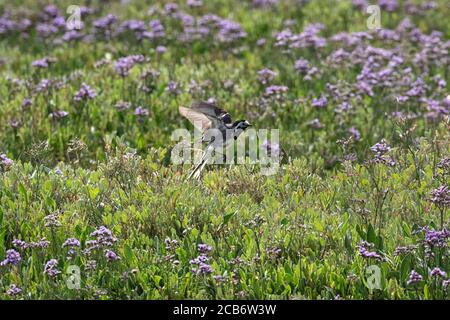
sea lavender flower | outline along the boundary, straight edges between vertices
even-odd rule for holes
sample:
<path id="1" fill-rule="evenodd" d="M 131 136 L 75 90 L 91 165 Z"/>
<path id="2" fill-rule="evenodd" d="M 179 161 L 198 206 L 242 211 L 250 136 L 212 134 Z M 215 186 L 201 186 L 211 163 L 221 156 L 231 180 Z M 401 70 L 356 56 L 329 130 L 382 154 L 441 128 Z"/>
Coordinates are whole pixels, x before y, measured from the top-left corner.
<path id="1" fill-rule="evenodd" d="M 62 110 L 60 110 L 53 112 L 51 115 L 54 119 L 59 120 L 60 120 L 68 116 L 70 114 L 66 111 Z"/>
<path id="2" fill-rule="evenodd" d="M 22 110 L 26 110 L 27 109 L 32 105 L 32 100 L 30 98 L 26 98 L 22 101 L 21 108 L 22 106 Z"/>
<path id="3" fill-rule="evenodd" d="M 280 248 L 272 247 L 271 247 L 266 250 L 266 252 L 267 256 L 275 260 L 279 259 L 281 256 L 282 251 Z"/>
<path id="4" fill-rule="evenodd" d="M 65 247 L 80 247 L 81 245 L 80 241 L 78 239 L 74 238 L 69 238 L 63 243 L 62 247 L 64 248 Z"/>
<path id="5" fill-rule="evenodd" d="M 59 16 L 60 12 L 57 6 L 51 4 L 46 6 L 45 6 L 43 10 L 44 15 L 50 17 L 50 18 L 54 18 L 58 16 Z"/>
<path id="6" fill-rule="evenodd" d="M 143 32 L 145 32 L 146 28 L 145 21 L 132 19 L 130 20 L 126 20 L 122 22 L 119 28 L 118 33 L 123 33 L 121 32 L 129 31 L 134 32 L 138 40 L 142 37 Z"/>
<path id="7" fill-rule="evenodd" d="M 450 238 L 450 232 L 446 229 L 440 230 L 436 230 L 430 229 L 426 227 L 422 229 L 425 233 L 424 238 L 425 244 L 426 244 L 432 247 L 438 247 L 443 248 L 447 246 L 449 238 Z"/>
<path id="8" fill-rule="evenodd" d="M 192 269 L 192 273 L 193 272 L 197 274 L 209 274 L 213 272 L 213 271 L 212 267 L 208 264 L 206 263 L 209 261 L 208 254 L 212 249 L 212 247 L 206 244 L 198 244 L 197 249 L 200 253 L 200 255 L 196 258 L 192 260 L 190 260 L 190 264 L 196 265 L 197 267 Z"/>
<path id="9" fill-rule="evenodd" d="M 313 107 L 318 108 L 326 108 L 328 106 L 328 102 L 326 97 L 322 95 L 320 98 L 313 99 L 312 104 Z"/>
<path id="10" fill-rule="evenodd" d="M 143 33 L 143 37 L 151 39 L 158 39 L 163 38 L 166 36 L 165 31 L 165 29 L 161 21 L 156 19 L 149 22 L 149 26 L 151 30 L 152 31 L 147 31 Z"/>
<path id="11" fill-rule="evenodd" d="M 366 8 L 369 4 L 367 0 L 352 0 L 352 2 L 353 6 L 359 10 L 365 10 Z"/>
<path id="12" fill-rule="evenodd" d="M 391 150 L 390 146 L 387 144 L 385 139 L 383 139 L 378 143 L 377 143 L 369 149 L 378 155 L 381 156 L 387 153 Z"/>
<path id="13" fill-rule="evenodd" d="M 213 279 L 217 282 L 216 283 L 220 284 L 225 282 L 227 280 L 226 277 L 225 277 L 222 275 L 215 275 L 214 277 L 213 275 Z"/>
<path id="14" fill-rule="evenodd" d="M 394 252 L 394 256 L 400 256 L 413 253 L 414 252 L 418 249 L 418 246 L 416 245 L 409 245 L 407 246 L 400 246 L 395 248 Z"/>
<path id="15" fill-rule="evenodd" d="M 191 265 L 192 264 L 196 264 L 205 263 L 209 261 L 209 258 L 206 253 L 203 253 L 201 254 L 196 258 L 192 260 L 190 260 Z"/>
<path id="16" fill-rule="evenodd" d="M 55 259 L 50 259 L 45 265 L 44 269 L 44 273 L 48 275 L 49 277 L 54 278 L 59 274 L 62 273 L 57 269 L 58 261 Z"/>
<path id="17" fill-rule="evenodd" d="M 137 63 L 141 63 L 145 61 L 145 59 L 143 55 L 131 55 L 129 56 L 123 57 L 118 59 L 115 64 L 114 67 L 115 72 L 121 76 L 124 77 L 128 76 L 129 72 Z"/>
<path id="18" fill-rule="evenodd" d="M 140 106 L 139 106 L 135 109 L 134 114 L 137 116 L 141 118 L 149 116 L 149 111 L 146 109 Z"/>
<path id="19" fill-rule="evenodd" d="M 398 0 L 378 0 L 378 5 L 379 5 L 381 9 L 386 11 L 391 12 L 395 11 L 398 7 Z"/>
<path id="20" fill-rule="evenodd" d="M 308 122 L 308 126 L 313 129 L 317 130 L 323 128 L 324 126 L 320 121 L 320 119 L 316 118 Z"/>
<path id="21" fill-rule="evenodd" d="M 438 168 L 442 169 L 444 172 L 449 173 L 450 173 L 450 157 L 446 157 L 448 158 L 444 158 L 437 164 Z"/>
<path id="22" fill-rule="evenodd" d="M 164 6 L 163 13 L 166 15 L 170 15 L 176 13 L 177 13 L 178 9 L 178 4 L 174 3 L 166 3 Z"/>
<path id="23" fill-rule="evenodd" d="M 38 35 L 43 38 L 47 38 L 53 34 L 57 33 L 58 32 L 58 28 L 55 26 L 51 24 L 43 23 L 38 23 L 36 26 L 36 30 Z"/>
<path id="24" fill-rule="evenodd" d="M 96 91 L 90 87 L 90 86 L 83 82 L 79 90 L 74 97 L 74 101 L 79 102 L 84 101 L 95 98 L 97 95 Z"/>
<path id="25" fill-rule="evenodd" d="M 352 127 L 347 131 L 349 132 L 351 137 L 356 141 L 359 141 L 361 139 L 361 135 L 359 131 L 354 127 Z"/>
<path id="26" fill-rule="evenodd" d="M 168 49 L 164 46 L 160 46 L 162 45 L 158 46 L 157 46 L 155 50 L 157 54 L 158 53 L 160 55 L 164 54 L 167 50 Z"/>
<path id="27" fill-rule="evenodd" d="M 61 222 L 59 220 L 59 213 L 54 213 L 56 214 L 51 214 L 44 217 L 45 225 L 45 227 L 51 227 L 49 228 L 57 227 L 61 226 Z"/>
<path id="28" fill-rule="evenodd" d="M 5 168 L 6 168 L 10 167 L 13 163 L 14 162 L 5 155 L 6 154 L 0 153 L 0 167 Z"/>
<path id="29" fill-rule="evenodd" d="M 213 272 L 213 270 L 211 266 L 205 263 L 200 263 L 198 268 L 197 270 L 197 274 L 209 274 Z"/>
<path id="30" fill-rule="evenodd" d="M 36 86 L 36 91 L 39 92 L 49 92 L 52 87 L 52 81 L 48 79 L 42 79 Z"/>
<path id="31" fill-rule="evenodd" d="M 209 253 L 212 249 L 212 247 L 206 244 L 198 244 L 197 249 L 200 253 L 205 254 Z"/>
<path id="32" fill-rule="evenodd" d="M 274 85 L 267 87 L 264 94 L 268 97 L 273 97 L 277 99 L 281 99 L 284 94 L 288 91 L 288 87 L 287 86 L 283 86 Z"/>
<path id="33" fill-rule="evenodd" d="M 166 90 L 170 93 L 176 95 L 177 95 L 181 93 L 181 91 L 177 82 L 173 81 L 169 81 L 168 85 Z"/>
<path id="34" fill-rule="evenodd" d="M 21 261 L 21 258 L 20 253 L 13 249 L 10 249 L 6 251 L 6 257 L 1 263 L 0 261 L 0 266 L 13 265 L 15 266 L 16 265 Z"/>
<path id="35" fill-rule="evenodd" d="M 48 247 L 50 243 L 46 238 L 42 238 L 42 239 L 36 242 L 30 242 L 28 245 L 29 248 L 48 248 Z"/>
<path id="36" fill-rule="evenodd" d="M 430 275 L 434 277 L 438 277 L 445 278 L 447 276 L 446 272 L 442 270 L 438 267 L 435 267 L 430 273 Z"/>
<path id="37" fill-rule="evenodd" d="M 18 129 L 21 125 L 19 121 L 16 119 L 14 118 L 10 120 L 10 126 L 14 129 Z"/>
<path id="38" fill-rule="evenodd" d="M 258 71 L 258 80 L 264 85 L 266 85 L 274 79 L 277 75 L 277 73 L 267 68 L 261 69 L 263 70 Z"/>
<path id="39" fill-rule="evenodd" d="M 97 267 L 97 262 L 94 260 L 89 260 L 86 262 L 85 269 L 87 271 L 95 270 Z"/>
<path id="40" fill-rule="evenodd" d="M 108 262 L 112 262 L 115 261 L 120 260 L 120 258 L 114 251 L 107 249 L 105 251 L 105 256 Z"/>
<path id="41" fill-rule="evenodd" d="M 187 2 L 186 2 L 189 7 L 193 8 L 197 8 L 203 6 L 203 1 L 201 0 L 187 0 Z"/>
<path id="42" fill-rule="evenodd" d="M 28 246 L 28 245 L 25 241 L 18 239 L 14 239 L 12 242 L 13 246 L 16 248 L 23 250 L 27 248 Z"/>
<path id="43" fill-rule="evenodd" d="M 361 257 L 368 259 L 369 258 L 373 258 L 380 261 L 384 261 L 384 258 L 380 255 L 377 253 L 373 251 L 369 251 L 374 245 L 365 241 L 363 241 L 357 246 L 358 250 L 358 251 Z"/>
<path id="44" fill-rule="evenodd" d="M 308 60 L 301 58 L 295 61 L 295 70 L 301 74 L 307 74 L 310 69 L 310 65 Z"/>
<path id="45" fill-rule="evenodd" d="M 119 101 L 115 106 L 116 109 L 121 112 L 125 111 L 131 108 L 131 103 L 129 102 Z"/>
<path id="46" fill-rule="evenodd" d="M 419 273 L 414 270 L 412 270 L 409 276 L 407 283 L 409 285 L 413 285 L 418 283 L 422 281 L 423 279 L 423 278 Z"/>
<path id="47" fill-rule="evenodd" d="M 266 44 L 267 40 L 265 38 L 261 38 L 257 40 L 256 45 L 260 47 L 264 46 Z"/>
<path id="48" fill-rule="evenodd" d="M 378 143 L 377 143 L 370 148 L 371 151 L 375 153 L 374 157 L 371 161 L 374 163 L 381 163 L 386 165 L 393 166 L 396 164 L 394 160 L 388 155 L 386 154 L 391 150 L 390 146 L 386 143 L 385 139 L 383 139 Z"/>
<path id="49" fill-rule="evenodd" d="M 109 14 L 106 16 L 98 19 L 93 22 L 93 26 L 98 30 L 106 30 L 111 29 L 112 25 L 117 22 L 117 18 L 115 15 Z"/>
<path id="50" fill-rule="evenodd" d="M 19 295 L 22 291 L 22 289 L 16 285 L 12 283 L 6 292 L 6 293 L 8 296 L 13 297 Z"/>
<path id="51" fill-rule="evenodd" d="M 279 0 L 252 0 L 252 4 L 254 7 L 261 8 L 270 8 L 277 5 Z"/>
<path id="52" fill-rule="evenodd" d="M 450 285 L 450 279 L 446 279 L 448 280 L 443 280 L 442 283 L 443 288 L 447 289 Z"/>
<path id="53" fill-rule="evenodd" d="M 97 244 L 101 245 L 102 246 L 112 246 L 117 240 L 113 235 L 111 231 L 104 226 L 101 226 L 101 227 L 90 234 L 91 237 L 95 237 L 96 239 Z"/>
<path id="54" fill-rule="evenodd" d="M 217 36 L 220 42 L 227 43 L 235 42 L 236 41 L 246 37 L 247 34 L 242 29 L 240 24 L 231 20 L 223 19 L 218 23 L 219 31 Z"/>
<path id="55" fill-rule="evenodd" d="M 32 62 L 32 66 L 36 68 L 40 68 L 43 69 L 48 68 L 50 64 L 56 61 L 56 59 L 51 57 L 45 57 L 42 59 L 36 60 Z"/>
<path id="56" fill-rule="evenodd" d="M 430 201 L 439 207 L 442 207 L 450 205 L 450 188 L 446 186 L 441 186 L 437 188 L 433 190 L 432 189 Z"/>

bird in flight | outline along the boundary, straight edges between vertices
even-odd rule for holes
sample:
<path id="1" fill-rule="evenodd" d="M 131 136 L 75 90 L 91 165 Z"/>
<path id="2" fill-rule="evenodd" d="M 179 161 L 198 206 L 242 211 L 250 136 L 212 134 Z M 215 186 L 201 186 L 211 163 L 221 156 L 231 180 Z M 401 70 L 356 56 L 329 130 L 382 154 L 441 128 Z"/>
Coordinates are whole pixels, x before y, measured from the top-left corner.
<path id="1" fill-rule="evenodd" d="M 229 143 L 237 139 L 239 135 L 251 125 L 247 120 L 240 120 L 233 122 L 229 113 L 213 104 L 205 102 L 194 102 L 191 106 L 191 108 L 179 107 L 180 114 L 189 120 L 197 129 L 201 131 L 203 141 L 208 141 L 209 143 L 200 162 L 196 164 L 192 172 L 189 174 L 188 179 L 192 178 L 199 179 L 201 173 L 208 161 L 211 157 L 212 151 L 219 147 L 227 146 Z M 214 136 L 208 140 L 208 130 L 214 130 L 220 134 L 222 139 L 215 139 Z"/>

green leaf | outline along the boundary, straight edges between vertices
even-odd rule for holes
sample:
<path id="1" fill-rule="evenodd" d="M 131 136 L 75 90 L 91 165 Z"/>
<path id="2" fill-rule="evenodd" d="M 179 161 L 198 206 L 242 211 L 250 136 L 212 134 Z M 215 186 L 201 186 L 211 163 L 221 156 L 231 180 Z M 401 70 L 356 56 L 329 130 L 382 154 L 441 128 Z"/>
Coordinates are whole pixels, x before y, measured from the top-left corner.
<path id="1" fill-rule="evenodd" d="M 411 270 L 411 257 L 412 256 L 408 255 L 406 256 L 405 256 L 401 264 L 400 269 L 400 277 L 402 282 L 405 281 L 406 281 L 407 277 L 408 277 Z"/>
<path id="2" fill-rule="evenodd" d="M 91 200 L 95 200 L 99 193 L 100 193 L 100 189 L 98 188 L 89 188 L 89 195 Z"/>
<path id="3" fill-rule="evenodd" d="M 372 225 L 370 224 L 369 224 L 367 232 L 367 238 L 366 238 L 368 242 L 375 244 L 377 244 L 377 237 L 374 229 Z"/>
<path id="4" fill-rule="evenodd" d="M 231 214 L 224 215 L 223 220 L 223 225 L 226 225 L 234 215 L 236 213 L 229 213 Z"/>
<path id="5" fill-rule="evenodd" d="M 411 231 L 407 223 L 403 221 L 401 226 L 402 226 L 403 233 L 406 237 L 410 237 L 411 233 Z"/>

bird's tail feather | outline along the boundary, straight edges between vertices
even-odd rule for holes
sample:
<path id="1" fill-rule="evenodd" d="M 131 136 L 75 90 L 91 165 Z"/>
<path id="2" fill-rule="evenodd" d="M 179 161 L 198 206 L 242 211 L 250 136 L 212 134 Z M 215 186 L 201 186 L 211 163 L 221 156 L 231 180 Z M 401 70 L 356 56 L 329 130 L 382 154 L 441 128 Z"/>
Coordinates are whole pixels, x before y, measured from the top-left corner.
<path id="1" fill-rule="evenodd" d="M 210 157 L 212 150 L 210 147 L 208 147 L 200 162 L 196 165 L 190 174 L 189 173 L 188 179 L 191 179 L 192 177 L 195 179 L 199 179 L 201 173 L 208 161 Z"/>

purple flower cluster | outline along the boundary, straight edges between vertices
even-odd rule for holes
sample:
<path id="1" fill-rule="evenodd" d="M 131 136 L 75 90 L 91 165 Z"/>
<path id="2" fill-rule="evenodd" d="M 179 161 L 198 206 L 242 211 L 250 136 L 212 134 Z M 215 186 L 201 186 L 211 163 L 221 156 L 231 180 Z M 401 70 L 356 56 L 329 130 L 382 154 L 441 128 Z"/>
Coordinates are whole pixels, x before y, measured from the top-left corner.
<path id="1" fill-rule="evenodd" d="M 68 116 L 70 114 L 66 111 L 62 110 L 57 110 L 59 111 L 56 111 L 51 114 L 52 118 L 56 120 L 60 120 Z"/>
<path id="2" fill-rule="evenodd" d="M 430 201 L 436 205 L 437 206 L 442 207 L 450 205 L 450 188 L 447 186 L 441 186 L 431 191 L 431 196 Z"/>
<path id="3" fill-rule="evenodd" d="M 135 109 L 134 114 L 137 116 L 141 118 L 149 116 L 149 111 L 141 106 L 139 106 Z"/>
<path id="4" fill-rule="evenodd" d="M 207 263 L 209 260 L 208 254 L 212 249 L 212 247 L 208 245 L 204 244 L 199 244 L 197 248 L 200 254 L 196 259 L 190 260 L 190 264 L 197 266 L 194 268 L 192 268 L 192 272 L 198 274 L 204 275 L 211 274 L 213 271 L 212 267 L 208 264 Z"/>
<path id="5" fill-rule="evenodd" d="M 145 59 L 143 55 L 131 55 L 129 56 L 123 57 L 118 59 L 115 64 L 114 67 L 115 72 L 121 76 L 124 77 L 128 76 L 130 71 L 137 63 L 141 63 L 145 61 Z"/>
<path id="6" fill-rule="evenodd" d="M 52 228 L 61 226 L 61 222 L 59 220 L 59 213 L 53 213 L 55 214 L 51 214 L 44 217 L 45 227 L 49 227 Z"/>
<path id="7" fill-rule="evenodd" d="M 387 143 L 385 139 L 382 139 L 382 140 L 371 147 L 370 150 L 375 154 L 371 161 L 374 163 L 379 163 L 391 166 L 393 166 L 396 164 L 392 157 L 387 154 L 391 151 L 391 148 Z"/>
<path id="8" fill-rule="evenodd" d="M 277 75 L 277 73 L 267 68 L 261 69 L 263 70 L 258 71 L 258 80 L 264 85 L 266 85 L 272 81 Z"/>
<path id="9" fill-rule="evenodd" d="M 127 110 L 131 108 L 131 103 L 129 102 L 119 101 L 115 106 L 116 109 L 120 112 L 126 111 Z"/>
<path id="10" fill-rule="evenodd" d="M 326 97 L 322 95 L 320 98 L 313 99 L 312 104 L 312 106 L 319 109 L 326 108 L 328 106 L 328 102 Z"/>
<path id="11" fill-rule="evenodd" d="M 303 32 L 299 34 L 294 34 L 290 29 L 286 29 L 276 34 L 275 38 L 276 40 L 275 46 L 280 47 L 286 52 L 290 52 L 292 49 L 309 48 L 319 49 L 325 47 L 327 43 L 326 39 L 317 35 L 324 29 L 324 25 L 320 24 L 310 24 L 305 27 Z"/>
<path id="12" fill-rule="evenodd" d="M 288 87 L 286 86 L 273 85 L 268 87 L 265 90 L 265 96 L 268 97 L 273 98 L 277 100 L 282 100 L 284 95 L 288 90 Z"/>
<path id="13" fill-rule="evenodd" d="M 57 269 L 58 261 L 55 259 L 50 259 L 45 265 L 44 269 L 44 273 L 50 277 L 50 278 L 54 278 L 59 274 L 62 272 Z"/>
<path id="14" fill-rule="evenodd" d="M 16 285 L 15 284 L 11 284 L 6 293 L 9 296 L 14 297 L 18 295 L 22 292 L 22 289 Z"/>
<path id="15" fill-rule="evenodd" d="M 74 101 L 79 102 L 84 101 L 95 98 L 97 95 L 96 91 L 93 89 L 88 85 L 84 83 L 83 82 L 79 90 L 74 97 Z"/>
<path id="16" fill-rule="evenodd" d="M 371 243 L 369 243 L 365 241 L 362 241 L 357 247 L 358 251 L 360 256 L 367 259 L 372 258 L 379 261 L 383 261 L 386 259 L 383 257 L 379 254 L 373 251 L 369 251 L 375 246 Z"/>
<path id="17" fill-rule="evenodd" d="M 10 167 L 13 163 L 14 162 L 10 159 L 4 154 L 0 153 L 0 168 L 5 168 Z"/>
<path id="18" fill-rule="evenodd" d="M 38 68 L 44 69 L 49 67 L 50 64 L 55 62 L 56 60 L 55 58 L 51 57 L 45 57 L 45 58 L 33 61 L 32 64 L 33 67 Z"/>
<path id="19" fill-rule="evenodd" d="M 234 21 L 223 19 L 218 24 L 219 30 L 218 35 L 217 35 L 220 42 L 227 43 L 231 43 L 242 39 L 246 37 L 247 33 L 243 31 L 240 24 Z"/>
<path id="20" fill-rule="evenodd" d="M 437 247 L 442 248 L 447 247 L 449 239 L 450 239 L 450 233 L 447 229 L 439 230 L 437 231 L 426 227 L 422 229 L 424 232 L 424 238 L 425 244 L 431 247 Z"/>
<path id="21" fill-rule="evenodd" d="M 38 248 L 43 249 L 41 248 L 46 248 L 48 247 L 50 243 L 46 238 L 42 238 L 41 240 L 34 242 L 30 242 L 28 243 L 22 240 L 18 239 L 14 239 L 12 243 L 14 247 L 18 249 L 23 250 L 30 248 L 31 249 Z"/>
<path id="22" fill-rule="evenodd" d="M 0 261 L 0 266 L 4 266 L 11 265 L 15 266 L 16 265 L 21 261 L 21 258 L 20 253 L 13 249 L 10 249 L 6 251 L 6 257 L 1 263 Z"/>
<path id="23" fill-rule="evenodd" d="M 75 248 L 80 247 L 81 245 L 80 241 L 78 239 L 74 238 L 69 238 L 63 243 L 62 247 L 65 248 L 69 248 L 68 252 L 68 256 L 70 257 L 74 255 L 76 251 L 75 252 Z"/>
<path id="24" fill-rule="evenodd" d="M 113 250 L 107 249 L 105 251 L 105 258 L 106 258 L 108 262 L 113 262 L 121 259 L 120 258 Z"/>
<path id="25" fill-rule="evenodd" d="M 104 226 L 101 226 L 101 227 L 97 229 L 90 234 L 91 237 L 95 238 L 95 240 L 90 240 L 86 241 L 86 246 L 88 247 L 84 250 L 84 254 L 89 255 L 92 251 L 111 247 L 117 242 L 117 238 L 114 237 L 111 231 Z"/>
<path id="26" fill-rule="evenodd" d="M 440 267 L 435 267 L 430 273 L 430 274 L 432 277 L 436 277 L 445 278 L 447 275 L 447 273 L 439 268 Z"/>
<path id="27" fill-rule="evenodd" d="M 412 270 L 408 278 L 407 283 L 409 285 L 414 285 L 422 281 L 423 279 L 422 275 L 421 275 L 417 272 L 414 270 Z"/>

